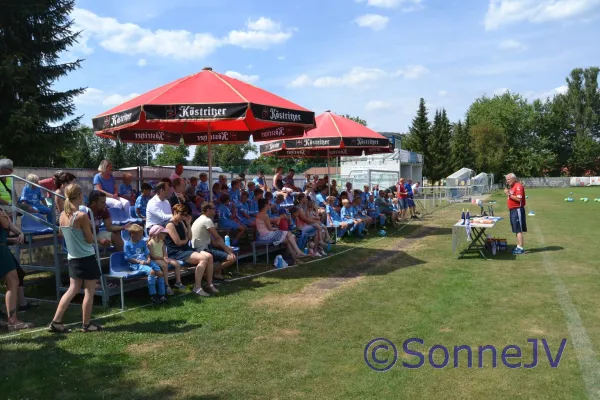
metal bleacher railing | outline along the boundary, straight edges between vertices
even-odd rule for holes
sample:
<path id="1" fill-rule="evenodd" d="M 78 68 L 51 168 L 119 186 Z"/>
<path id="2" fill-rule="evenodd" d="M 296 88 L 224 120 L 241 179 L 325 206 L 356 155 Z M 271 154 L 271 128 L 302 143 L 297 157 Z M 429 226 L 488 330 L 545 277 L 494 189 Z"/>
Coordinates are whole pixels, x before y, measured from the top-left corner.
<path id="1" fill-rule="evenodd" d="M 18 217 L 21 217 L 21 230 L 24 234 L 27 240 L 27 245 L 29 264 L 20 264 L 25 272 L 50 272 L 54 274 L 55 278 L 56 300 L 59 301 L 62 293 L 69 289 L 62 284 L 62 272 L 63 268 L 66 264 L 62 265 L 59 256 L 61 252 L 59 246 L 60 230 L 56 223 L 56 208 L 53 206 L 57 198 L 66 199 L 63 195 L 54 192 L 37 184 L 28 181 L 16 175 L 5 175 L 0 178 L 11 178 L 11 189 L 13 200 L 11 205 L 5 208 L 9 208 L 13 223 L 17 225 Z M 26 185 L 28 184 L 39 189 L 45 194 L 49 194 L 53 204 L 50 208 L 51 212 L 48 220 L 41 215 L 36 213 L 31 213 L 19 207 L 18 206 L 18 197 L 15 190 L 15 182 L 19 182 Z M 36 244 L 33 237 L 40 236 L 47 236 L 52 234 L 52 251 L 53 265 L 33 265 L 32 261 L 33 257 L 32 251 L 36 246 L 43 247 L 49 246 L 48 240 L 41 240 Z M 96 295 L 102 296 L 103 305 L 108 305 L 108 297 L 106 281 L 102 273 L 101 263 L 97 240 L 97 234 L 95 224 L 91 224 L 94 238 L 94 245 L 98 267 L 100 270 L 102 278 L 100 282 L 102 288 L 96 291 Z M 16 251 L 16 257 L 20 262 L 20 258 L 22 245 L 15 245 Z M 91 219 L 94 220 L 93 212 L 89 209 Z M 83 295 L 83 288 L 81 292 Z"/>

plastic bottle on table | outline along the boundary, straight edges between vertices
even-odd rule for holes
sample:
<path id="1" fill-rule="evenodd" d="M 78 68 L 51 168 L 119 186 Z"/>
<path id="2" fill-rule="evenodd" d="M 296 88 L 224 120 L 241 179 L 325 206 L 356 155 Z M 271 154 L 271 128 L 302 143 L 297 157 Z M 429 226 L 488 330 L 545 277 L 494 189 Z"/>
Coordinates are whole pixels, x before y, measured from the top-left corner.
<path id="1" fill-rule="evenodd" d="M 230 239 L 229 235 L 226 235 L 224 239 L 225 243 L 226 246 L 230 247 L 231 245 Z"/>

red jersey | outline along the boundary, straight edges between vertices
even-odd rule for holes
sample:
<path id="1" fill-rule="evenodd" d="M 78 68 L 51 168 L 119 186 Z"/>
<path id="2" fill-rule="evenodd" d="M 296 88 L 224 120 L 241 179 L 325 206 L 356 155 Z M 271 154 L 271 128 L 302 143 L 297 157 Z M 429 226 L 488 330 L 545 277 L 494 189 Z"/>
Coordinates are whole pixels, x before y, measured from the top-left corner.
<path id="1" fill-rule="evenodd" d="M 521 183 L 515 182 L 509 190 L 509 194 L 512 196 L 515 196 L 520 199 L 517 201 L 510 197 L 509 196 L 507 200 L 507 204 L 509 209 L 515 209 L 526 206 L 525 191 Z"/>
<path id="2" fill-rule="evenodd" d="M 39 181 L 38 184 L 43 187 L 47 189 L 52 191 L 56 191 L 57 189 L 54 182 L 54 178 L 50 177 Z M 47 192 L 45 192 L 44 195 L 49 198 L 50 194 Z"/>
<path id="3" fill-rule="evenodd" d="M 408 195 L 406 188 L 403 184 L 398 183 L 396 187 L 397 191 L 397 198 L 402 199 L 406 199 Z"/>

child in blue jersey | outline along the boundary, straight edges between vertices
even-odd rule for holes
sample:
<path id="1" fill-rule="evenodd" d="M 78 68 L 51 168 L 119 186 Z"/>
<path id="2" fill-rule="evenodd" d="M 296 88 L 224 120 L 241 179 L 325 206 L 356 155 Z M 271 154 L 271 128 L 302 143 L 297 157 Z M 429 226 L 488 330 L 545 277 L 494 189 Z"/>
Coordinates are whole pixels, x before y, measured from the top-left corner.
<path id="1" fill-rule="evenodd" d="M 369 187 L 368 185 L 364 185 L 364 190 L 360 195 L 363 207 L 366 207 L 369 200 L 370 193 L 369 192 Z"/>
<path id="2" fill-rule="evenodd" d="M 134 204 L 136 200 L 135 193 L 132 186 L 132 174 L 128 173 L 124 173 L 122 176 L 122 182 L 118 188 L 118 192 L 119 196 L 127 200 L 129 200 L 130 204 Z"/>
<path id="3" fill-rule="evenodd" d="M 145 220 L 146 218 L 146 213 L 147 205 L 152 196 L 151 197 L 152 188 L 149 183 L 144 183 L 141 185 L 141 189 L 142 193 L 138 197 L 135 202 L 135 212 L 138 218 Z"/>
<path id="4" fill-rule="evenodd" d="M 351 233 L 356 231 L 359 238 L 363 238 L 364 237 L 363 233 L 364 225 L 361 219 L 353 217 L 354 213 L 352 212 L 350 202 L 347 198 L 342 201 L 342 207 L 340 211 L 340 214 L 343 219 L 348 222 L 353 222 L 353 226 L 349 229 Z"/>
<path id="5" fill-rule="evenodd" d="M 362 200 L 360 196 L 354 198 L 351 207 L 351 211 L 354 215 L 354 218 L 357 218 L 363 221 L 365 228 L 369 229 L 368 228 L 372 222 L 372 218 L 367 214 L 366 209 L 362 204 Z M 369 233 L 365 229 L 365 234 Z"/>
<path id="6" fill-rule="evenodd" d="M 231 187 L 229 191 L 229 195 L 232 202 L 235 206 L 237 208 L 239 207 L 241 199 L 241 191 L 240 187 L 241 183 L 239 180 L 233 180 L 231 183 Z"/>
<path id="7" fill-rule="evenodd" d="M 256 188 L 258 189 L 254 189 L 252 198 L 251 200 L 249 195 L 249 214 L 252 218 L 257 216 L 259 211 L 258 206 L 258 200 L 262 198 L 264 193 L 262 189 Z"/>
<path id="8" fill-rule="evenodd" d="M 326 205 L 327 223 L 328 227 L 336 227 L 341 229 L 338 232 L 338 237 L 343 237 L 347 229 L 353 226 L 353 222 L 348 222 L 344 220 L 341 216 L 336 210 L 334 206 L 335 202 L 335 197 L 329 196 L 327 199 L 328 204 Z"/>
<path id="9" fill-rule="evenodd" d="M 209 199 L 210 194 L 210 190 L 208 181 L 208 177 L 206 173 L 201 173 L 199 176 L 200 181 L 198 183 L 196 187 L 196 194 L 203 197 L 205 199 Z"/>
<path id="10" fill-rule="evenodd" d="M 375 198 L 374 195 L 370 195 L 367 204 L 366 211 L 367 209 L 367 214 L 372 218 L 379 218 L 380 224 L 381 226 L 385 226 L 386 218 L 384 214 L 380 214 L 378 210 L 378 208 L 375 202 Z"/>
<path id="11" fill-rule="evenodd" d="M 230 197 L 227 193 L 222 193 L 219 199 L 219 205 L 217 209 L 219 217 L 219 228 L 224 229 L 228 229 L 236 231 L 237 233 L 234 240 L 232 240 L 232 244 L 235 245 L 239 244 L 239 241 L 246 231 L 246 228 L 232 212 L 232 207 Z"/>
<path id="12" fill-rule="evenodd" d="M 250 214 L 248 196 L 248 192 L 245 191 L 241 193 L 241 198 L 240 203 L 237 209 L 239 219 L 243 225 L 248 226 L 254 226 L 255 222 L 255 218 L 253 218 Z"/>
<path id="13" fill-rule="evenodd" d="M 46 205 L 45 200 L 42 195 L 42 192 L 40 188 L 30 184 L 26 184 L 23 189 L 21 195 L 19 199 L 19 203 L 28 205 L 32 207 L 34 212 L 45 215 L 49 220 L 48 216 L 50 216 L 52 212 L 50 208 Z M 26 180 L 34 184 L 39 184 L 39 176 L 32 174 L 27 176 Z"/>
<path id="14" fill-rule="evenodd" d="M 151 259 L 149 249 L 146 242 L 143 239 L 143 229 L 140 225 L 134 224 L 129 227 L 130 240 L 126 241 L 124 248 L 124 258 L 129 264 L 130 269 L 134 271 L 142 271 L 148 278 L 148 289 L 151 297 L 151 301 L 156 304 L 161 304 L 167 301 L 165 294 L 165 283 L 162 271 L 159 265 Z"/>
<path id="15" fill-rule="evenodd" d="M 327 202 L 326 197 L 325 189 L 320 187 L 319 186 L 316 190 L 315 188 L 316 196 L 316 202 L 318 207 L 321 208 L 325 208 Z"/>
<path id="16" fill-rule="evenodd" d="M 254 199 L 254 192 L 256 189 L 255 183 L 252 181 L 250 182 L 248 182 L 247 187 L 248 199 L 249 201 L 253 201 Z"/>

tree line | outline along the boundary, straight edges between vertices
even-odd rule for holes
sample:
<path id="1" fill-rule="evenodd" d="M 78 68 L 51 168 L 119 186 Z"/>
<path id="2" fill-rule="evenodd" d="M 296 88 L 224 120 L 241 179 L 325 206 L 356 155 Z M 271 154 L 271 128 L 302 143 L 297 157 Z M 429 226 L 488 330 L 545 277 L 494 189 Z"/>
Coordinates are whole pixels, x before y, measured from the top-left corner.
<path id="1" fill-rule="evenodd" d="M 528 101 L 521 94 L 507 92 L 493 97 L 483 96 L 475 100 L 468 109 L 463 119 L 451 124 L 444 109 L 436 110 L 432 122 L 424 99 L 421 99 L 416 115 L 402 144 L 403 148 L 423 154 L 425 159 L 424 176 L 436 182 L 464 167 L 480 172 L 493 173 L 498 176 L 511 172 L 524 177 L 559 176 L 588 176 L 600 174 L 600 90 L 598 86 L 599 67 L 573 69 L 566 79 L 567 91 L 542 100 Z"/>

